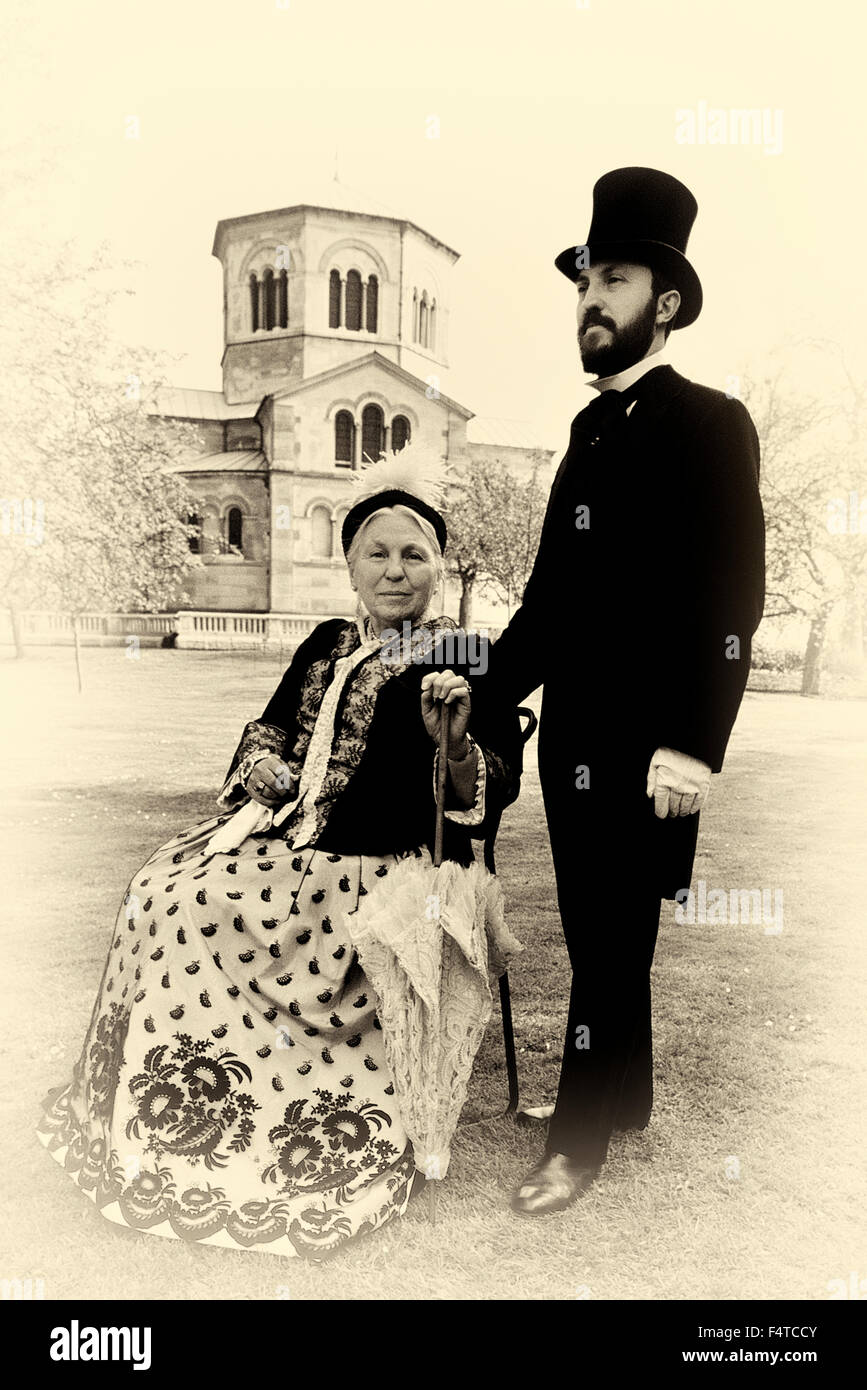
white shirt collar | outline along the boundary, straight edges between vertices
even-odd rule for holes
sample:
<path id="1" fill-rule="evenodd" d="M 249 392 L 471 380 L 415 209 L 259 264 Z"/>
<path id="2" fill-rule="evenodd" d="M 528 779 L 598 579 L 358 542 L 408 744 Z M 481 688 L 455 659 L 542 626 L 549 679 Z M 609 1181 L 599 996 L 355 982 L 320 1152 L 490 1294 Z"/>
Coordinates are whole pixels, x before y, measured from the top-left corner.
<path id="1" fill-rule="evenodd" d="M 667 344 L 664 344 L 658 351 L 649 355 L 630 366 L 619 373 L 606 377 L 601 377 L 587 384 L 600 392 L 612 389 L 622 391 L 632 385 L 649 371 L 666 363 L 667 359 L 665 355 Z"/>

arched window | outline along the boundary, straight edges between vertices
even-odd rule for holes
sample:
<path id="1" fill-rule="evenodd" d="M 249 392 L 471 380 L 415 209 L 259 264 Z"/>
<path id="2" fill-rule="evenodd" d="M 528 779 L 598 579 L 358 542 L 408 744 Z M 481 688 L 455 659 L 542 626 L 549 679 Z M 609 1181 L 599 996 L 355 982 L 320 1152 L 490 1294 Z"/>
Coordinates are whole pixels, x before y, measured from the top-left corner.
<path id="1" fill-rule="evenodd" d="M 278 289 L 278 314 L 277 321 L 280 327 L 284 329 L 288 327 L 288 273 L 285 268 L 280 271 Z"/>
<path id="2" fill-rule="evenodd" d="M 249 284 L 251 307 L 251 328 L 253 332 L 257 331 L 260 325 L 259 310 L 259 285 L 258 278 L 255 272 L 251 272 L 249 279 Z"/>
<path id="3" fill-rule="evenodd" d="M 335 419 L 335 462 L 345 465 L 352 466 L 354 459 L 354 447 L 355 424 L 350 411 L 342 410 L 337 412 Z"/>
<path id="4" fill-rule="evenodd" d="M 425 290 L 422 294 L 419 311 L 419 341 L 421 346 L 426 348 L 428 345 L 428 303 L 427 294 Z"/>
<path id="5" fill-rule="evenodd" d="M 228 548 L 243 552 L 243 515 L 241 509 L 237 507 L 233 507 L 228 510 L 226 521 L 226 539 Z"/>
<path id="6" fill-rule="evenodd" d="M 391 446 L 393 452 L 400 452 L 410 441 L 411 433 L 410 422 L 406 417 L 399 415 L 392 420 L 391 433 Z"/>
<path id="7" fill-rule="evenodd" d="M 362 413 L 362 459 L 367 462 L 375 462 L 383 452 L 384 438 L 384 417 L 382 409 L 376 404 L 367 404 Z"/>
<path id="8" fill-rule="evenodd" d="M 330 513 L 326 506 L 316 506 L 311 512 L 311 554 L 317 557 L 331 557 L 332 551 L 332 525 Z"/>
<path id="9" fill-rule="evenodd" d="M 436 299 L 434 298 L 431 303 L 429 321 L 429 349 L 434 352 L 436 345 L 436 328 L 437 308 Z"/>
<path id="10" fill-rule="evenodd" d="M 346 278 L 346 329 L 356 331 L 361 330 L 361 311 L 362 289 L 361 277 L 358 271 L 350 270 Z"/>
<path id="11" fill-rule="evenodd" d="M 414 287 L 413 294 L 412 317 L 412 342 L 418 342 L 418 296 L 417 291 Z"/>
<path id="12" fill-rule="evenodd" d="M 273 270 L 269 267 L 264 272 L 262 280 L 262 326 L 266 331 L 275 328 L 275 283 Z"/>
<path id="13" fill-rule="evenodd" d="M 202 554 L 202 527 L 203 523 L 201 515 L 191 513 L 187 515 L 186 522 L 188 526 L 196 527 L 196 533 L 189 536 L 189 548 L 192 553 L 197 554 Z"/>
<path id="14" fill-rule="evenodd" d="M 332 269 L 329 278 L 329 328 L 340 328 L 340 315 L 341 281 L 340 274 L 337 269 Z"/>
<path id="15" fill-rule="evenodd" d="M 373 333 L 377 333 L 378 307 L 378 279 L 376 275 L 370 275 L 367 285 L 366 312 L 366 331 Z"/>

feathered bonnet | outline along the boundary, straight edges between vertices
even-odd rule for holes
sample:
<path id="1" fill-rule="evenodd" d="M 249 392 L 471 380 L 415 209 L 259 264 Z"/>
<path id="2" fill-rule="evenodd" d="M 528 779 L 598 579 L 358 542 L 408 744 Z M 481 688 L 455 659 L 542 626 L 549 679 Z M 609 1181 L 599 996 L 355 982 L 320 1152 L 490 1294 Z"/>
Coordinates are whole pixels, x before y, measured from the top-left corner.
<path id="1" fill-rule="evenodd" d="M 352 480 L 358 497 L 344 519 L 341 535 L 343 550 L 347 554 L 354 537 L 367 518 L 382 508 L 402 505 L 413 510 L 433 527 L 442 553 L 447 541 L 446 523 L 439 509 L 443 503 L 447 480 L 445 465 L 438 459 L 414 454 L 410 445 L 390 456 L 384 454 L 365 469 L 354 474 Z"/>

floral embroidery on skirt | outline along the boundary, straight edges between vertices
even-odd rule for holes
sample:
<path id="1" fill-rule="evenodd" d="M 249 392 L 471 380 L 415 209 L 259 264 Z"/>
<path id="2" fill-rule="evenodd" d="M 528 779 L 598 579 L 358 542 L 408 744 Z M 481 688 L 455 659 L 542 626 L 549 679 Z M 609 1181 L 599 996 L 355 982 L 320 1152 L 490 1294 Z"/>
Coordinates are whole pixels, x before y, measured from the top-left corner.
<path id="1" fill-rule="evenodd" d="M 43 1143 L 106 1217 L 120 1224 L 173 1238 L 320 1259 L 362 1232 L 376 1229 L 407 1208 L 414 1164 L 387 1067 L 374 996 L 351 945 L 343 920 L 366 893 L 380 890 L 398 856 L 339 856 L 311 848 L 295 851 L 282 839 L 253 837 L 231 854 L 209 855 L 208 839 L 226 818 L 222 815 L 187 829 L 158 849 L 134 877 L 120 909 L 93 1014 L 71 1082 L 49 1092 L 37 1131 Z"/>

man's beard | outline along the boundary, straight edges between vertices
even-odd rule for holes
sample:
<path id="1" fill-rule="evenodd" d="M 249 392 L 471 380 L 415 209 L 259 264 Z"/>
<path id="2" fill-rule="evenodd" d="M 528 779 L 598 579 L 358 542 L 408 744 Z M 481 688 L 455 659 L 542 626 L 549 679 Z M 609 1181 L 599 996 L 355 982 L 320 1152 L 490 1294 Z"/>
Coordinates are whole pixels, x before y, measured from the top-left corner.
<path id="1" fill-rule="evenodd" d="M 615 375 L 645 357 L 655 337 L 656 325 L 656 298 L 651 295 L 645 308 L 630 323 L 619 329 L 610 321 L 604 321 L 600 325 L 610 330 L 610 342 L 594 347 L 584 341 L 583 334 L 585 327 L 600 323 L 600 317 L 590 310 L 590 325 L 584 323 L 578 340 L 582 366 L 585 371 L 603 377 Z"/>

